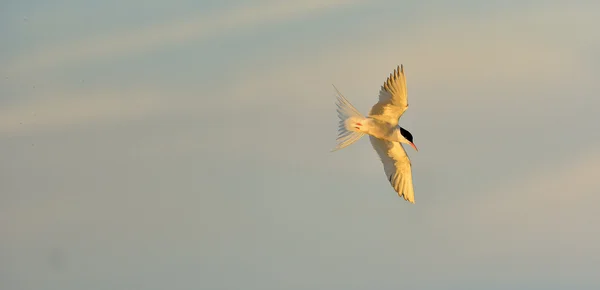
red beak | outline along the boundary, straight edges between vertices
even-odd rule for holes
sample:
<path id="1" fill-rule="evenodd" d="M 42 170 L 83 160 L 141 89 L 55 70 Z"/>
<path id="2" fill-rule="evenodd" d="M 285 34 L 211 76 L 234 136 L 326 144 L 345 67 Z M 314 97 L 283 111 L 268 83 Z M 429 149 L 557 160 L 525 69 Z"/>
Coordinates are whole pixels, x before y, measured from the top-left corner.
<path id="1" fill-rule="evenodd" d="M 411 142 L 410 144 L 412 147 L 413 148 L 417 151 L 418 151 L 418 150 L 415 144 Z"/>

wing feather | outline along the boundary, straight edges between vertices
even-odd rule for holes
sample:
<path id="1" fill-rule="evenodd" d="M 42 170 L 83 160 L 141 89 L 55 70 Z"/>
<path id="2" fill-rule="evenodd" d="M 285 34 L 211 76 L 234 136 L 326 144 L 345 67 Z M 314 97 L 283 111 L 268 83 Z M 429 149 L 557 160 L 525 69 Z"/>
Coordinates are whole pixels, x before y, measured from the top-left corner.
<path id="1" fill-rule="evenodd" d="M 403 66 L 401 65 L 389 76 L 382 86 L 379 95 L 379 102 L 372 107 L 369 113 L 369 117 L 385 121 L 392 124 L 397 125 L 399 119 L 408 107 L 407 96 L 406 78 L 405 77 Z"/>
<path id="2" fill-rule="evenodd" d="M 409 157 L 408 157 L 404 148 L 399 142 L 392 142 L 371 136 L 369 136 L 372 146 L 378 154 L 383 164 L 385 173 L 392 186 L 399 196 L 412 203 L 415 204 L 411 164 Z"/>

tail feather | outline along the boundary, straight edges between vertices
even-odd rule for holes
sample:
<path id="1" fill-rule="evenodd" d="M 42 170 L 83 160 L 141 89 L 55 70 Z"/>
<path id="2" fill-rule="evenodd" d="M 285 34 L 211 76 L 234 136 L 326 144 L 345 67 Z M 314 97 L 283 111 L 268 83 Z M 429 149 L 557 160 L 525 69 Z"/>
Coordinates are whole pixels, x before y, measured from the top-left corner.
<path id="1" fill-rule="evenodd" d="M 339 121 L 338 135 L 336 141 L 336 147 L 331 151 L 336 151 L 346 147 L 352 144 L 360 139 L 365 134 L 361 132 L 349 130 L 346 125 L 346 121 L 350 118 L 364 118 L 362 114 L 339 92 L 335 86 L 334 87 L 337 93 L 337 100 L 336 102 Z"/>

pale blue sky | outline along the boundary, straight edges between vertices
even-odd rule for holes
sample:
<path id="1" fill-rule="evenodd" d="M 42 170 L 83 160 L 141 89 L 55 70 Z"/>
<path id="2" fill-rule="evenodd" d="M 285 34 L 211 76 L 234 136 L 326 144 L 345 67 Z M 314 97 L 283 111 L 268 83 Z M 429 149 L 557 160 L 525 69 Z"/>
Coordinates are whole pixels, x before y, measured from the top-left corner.
<path id="1" fill-rule="evenodd" d="M 600 256 L 600 134 L 598 130 L 600 43 L 600 4 L 595 1 L 370 1 L 364 0 L 244 1 L 4 1 L 0 6 L 0 289 L 599 289 Z M 405 202 L 388 184 L 379 160 L 366 139 L 333 154 L 337 126 L 332 83 L 361 111 L 367 113 L 387 75 L 401 62 L 406 68 L 410 107 L 400 124 L 412 132 L 420 152 L 408 151 L 413 163 L 416 205 Z"/>

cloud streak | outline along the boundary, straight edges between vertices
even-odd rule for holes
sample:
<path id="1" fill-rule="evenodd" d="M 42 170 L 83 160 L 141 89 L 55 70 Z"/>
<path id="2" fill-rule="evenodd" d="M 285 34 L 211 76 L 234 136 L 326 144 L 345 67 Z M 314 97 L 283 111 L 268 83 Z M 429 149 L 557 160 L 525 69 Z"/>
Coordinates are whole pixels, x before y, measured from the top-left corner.
<path id="1" fill-rule="evenodd" d="M 465 258 L 476 260 L 487 259 L 499 260 L 508 259 L 528 259 L 538 257 L 559 257 L 566 263 L 578 260 L 590 261 L 589 257 L 600 255 L 600 233 L 591 221 L 596 211 L 594 204 L 600 202 L 597 192 L 600 188 L 600 181 L 596 176 L 600 169 L 600 152 L 593 145 L 587 150 L 565 161 L 557 160 L 555 165 L 549 168 L 537 168 L 521 179 L 504 179 L 500 185 L 491 184 L 477 192 L 471 192 L 467 203 L 463 198 L 445 206 L 443 211 L 430 220 L 439 227 L 441 217 L 453 217 L 444 221 L 439 231 L 443 231 L 449 247 L 462 250 Z M 500 246 L 496 243 L 500 240 L 508 241 Z M 463 247 L 465 243 L 472 245 L 471 249 Z"/>
<path id="2" fill-rule="evenodd" d="M 524 11 L 514 16 L 512 26 L 499 26 L 500 16 L 461 22 L 451 22 L 441 19 L 418 26 L 399 28 L 398 34 L 405 37 L 389 39 L 387 32 L 367 31 L 365 37 L 357 35 L 322 48 L 309 59 L 277 55 L 277 66 L 253 67 L 242 70 L 232 70 L 230 77 L 232 81 L 226 91 L 204 91 L 199 93 L 213 96 L 211 101 L 201 97 L 191 101 L 206 109 L 227 109 L 230 114 L 251 109 L 264 110 L 285 96 L 288 106 L 279 108 L 277 112 L 282 113 L 288 108 L 296 113 L 302 108 L 330 110 L 331 99 L 324 99 L 322 95 L 333 96 L 330 84 L 335 83 L 363 112 L 371 105 L 379 85 L 396 63 L 404 62 L 409 78 L 409 88 L 444 87 L 457 87 L 463 90 L 472 88 L 465 87 L 466 83 L 478 84 L 494 82 L 508 85 L 528 80 L 547 84 L 560 81 L 566 73 L 572 74 L 579 69 L 575 50 L 567 45 L 544 46 L 544 41 L 532 41 L 520 36 L 513 36 L 514 26 L 520 26 L 529 31 L 536 31 L 529 19 L 552 23 L 537 12 Z M 65 44 L 16 61 L 15 67 L 25 71 L 138 52 L 173 44 L 207 38 L 243 27 L 283 21 L 342 6 L 361 3 L 357 1 L 331 0 L 332 1 L 287 2 L 228 10 L 215 15 L 172 24 L 145 28 L 141 30 Z M 172 101 L 153 93 L 158 90 L 150 84 L 131 91 L 133 98 L 119 99 L 127 95 L 105 88 L 102 93 L 87 92 L 67 93 L 68 97 L 57 100 L 46 100 L 2 109 L 0 132 L 13 132 L 26 129 L 67 125 L 91 119 L 97 120 L 125 118 L 126 114 L 138 115 L 156 110 L 165 110 L 164 105 Z M 470 95 L 462 93 L 449 98 L 438 96 L 432 99 L 413 98 L 412 103 L 456 113 L 460 110 L 470 109 L 459 104 L 463 101 L 469 101 Z M 561 7 L 546 7 L 543 12 L 554 16 Z M 505 95 L 503 101 L 522 99 L 521 94 Z M 198 106 L 180 106 L 179 110 L 192 110 Z M 177 89 L 175 93 L 190 95 L 186 90 Z M 353 98 L 364 94 L 373 98 Z M 35 117 L 31 112 L 39 112 Z"/>
<path id="3" fill-rule="evenodd" d="M 304 93 L 315 94 L 311 89 L 319 87 L 321 94 L 330 94 L 322 89 L 328 89 L 333 82 L 344 92 L 360 95 L 364 92 L 374 96 L 383 80 L 396 64 L 404 63 L 409 79 L 409 88 L 422 87 L 439 87 L 470 90 L 477 86 L 496 84 L 513 86 L 525 83 L 529 88 L 545 86 L 551 83 L 561 83 L 565 76 L 580 73 L 584 64 L 578 54 L 578 49 L 587 42 L 574 43 L 555 42 L 555 36 L 542 33 L 549 29 L 557 31 L 586 29 L 576 22 L 578 15 L 570 14 L 558 22 L 551 17 L 562 13 L 564 6 L 548 6 L 541 11 L 524 9 L 512 15 L 510 24 L 504 23 L 506 15 L 488 15 L 482 18 L 469 18 L 458 21 L 441 17 L 419 24 L 396 28 L 394 34 L 402 37 L 390 37 L 390 31 L 370 31 L 356 36 L 360 41 L 351 38 L 342 40 L 322 49 L 308 60 L 292 58 L 279 61 L 277 67 L 252 68 L 254 73 L 243 75 L 232 93 L 248 105 L 260 105 L 252 95 L 264 94 L 266 90 L 277 91 L 280 95 Z M 447 98 L 432 100 L 437 106 L 446 107 L 463 101 L 456 98 L 468 98 L 464 93 L 451 99 Z M 302 102 L 315 101 L 319 98 L 302 98 Z M 522 98 L 521 94 L 514 94 L 505 98 Z M 549 25 L 541 30 L 540 22 Z M 386 26 L 385 19 L 377 27 Z M 532 34 L 538 35 L 534 40 Z M 316 84 L 310 87 L 305 84 Z"/>
<path id="4" fill-rule="evenodd" d="M 42 50 L 24 55 L 13 62 L 9 67 L 8 72 L 23 73 L 48 68 L 74 64 L 87 61 L 120 56 L 141 52 L 145 52 L 167 46 L 179 44 L 197 40 L 205 40 L 219 34 L 224 34 L 242 28 L 285 21 L 303 17 L 326 10 L 359 3 L 359 0 L 333 0 L 321 1 L 312 0 L 308 1 L 288 1 L 264 2 L 259 6 L 237 7 L 209 15 L 205 13 L 192 16 L 189 20 L 152 26 L 140 29 L 127 31 L 114 35 L 98 36 L 57 45 L 53 47 L 46 47 Z"/>
<path id="5" fill-rule="evenodd" d="M 164 110 L 165 105 L 156 94 L 150 91 L 126 91 L 121 92 L 107 91 L 91 92 L 87 91 L 55 94 L 62 96 L 57 98 L 47 98 L 0 109 L 0 134 L 13 134 L 19 132 L 56 129 L 75 124 L 106 121 L 117 122 L 139 118 Z"/>

